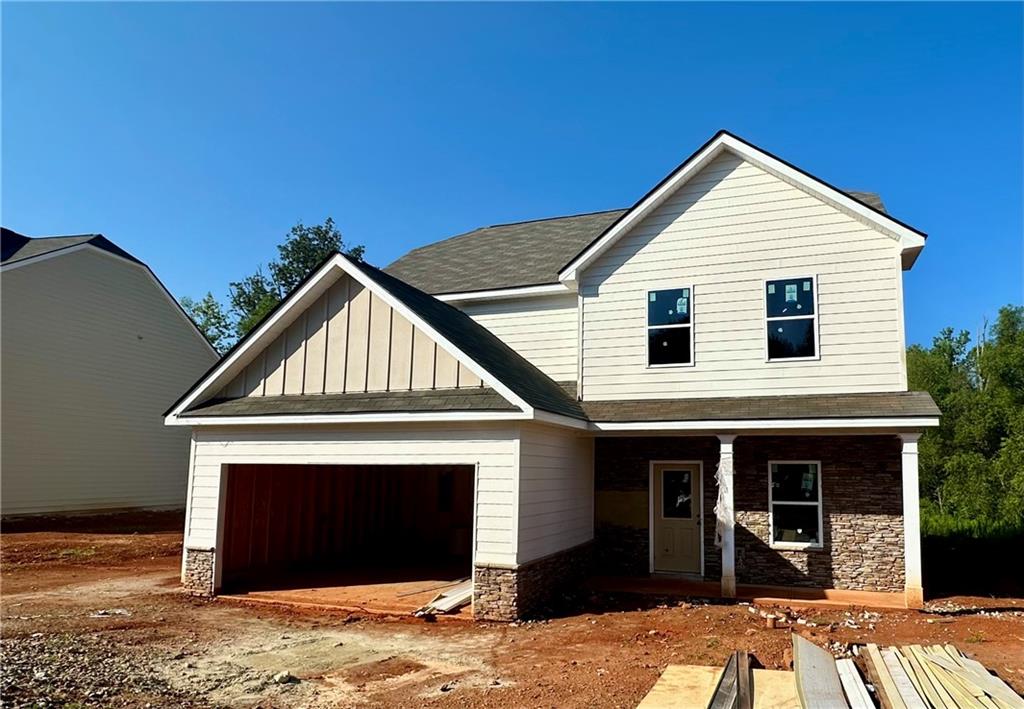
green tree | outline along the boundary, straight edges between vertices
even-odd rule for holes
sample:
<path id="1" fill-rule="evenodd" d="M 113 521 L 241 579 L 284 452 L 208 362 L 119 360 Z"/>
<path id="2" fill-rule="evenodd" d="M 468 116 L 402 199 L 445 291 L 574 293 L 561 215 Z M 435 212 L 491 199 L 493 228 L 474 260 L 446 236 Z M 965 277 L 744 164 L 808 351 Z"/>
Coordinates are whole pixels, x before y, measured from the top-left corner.
<path id="1" fill-rule="evenodd" d="M 278 247 L 278 259 L 270 262 L 265 270 L 259 265 L 254 273 L 229 285 L 228 305 L 226 309 L 209 294 L 198 303 L 187 297 L 182 299 L 183 305 L 218 350 L 222 352 L 229 348 L 234 341 L 243 337 L 326 258 L 338 251 L 361 261 L 365 249 L 362 245 L 346 246 L 332 218 L 328 217 L 323 224 L 307 226 L 300 222 L 292 227 L 285 239 Z M 200 321 L 210 323 L 208 331 Z"/>
<path id="2" fill-rule="evenodd" d="M 221 304 L 208 292 L 201 300 L 197 301 L 187 296 L 181 298 L 181 304 L 183 308 L 209 342 L 219 354 L 223 354 L 229 347 L 233 339 L 235 328 L 231 320 Z"/>
<path id="3" fill-rule="evenodd" d="M 931 347 L 911 346 L 907 353 L 909 388 L 929 391 L 943 413 L 940 426 L 925 433 L 920 442 L 921 484 L 925 518 L 937 515 L 946 521 L 1024 528 L 1024 306 L 1005 306 L 1000 310 L 993 328 L 984 328 L 973 346 L 969 334 L 946 328 L 934 339 Z"/>

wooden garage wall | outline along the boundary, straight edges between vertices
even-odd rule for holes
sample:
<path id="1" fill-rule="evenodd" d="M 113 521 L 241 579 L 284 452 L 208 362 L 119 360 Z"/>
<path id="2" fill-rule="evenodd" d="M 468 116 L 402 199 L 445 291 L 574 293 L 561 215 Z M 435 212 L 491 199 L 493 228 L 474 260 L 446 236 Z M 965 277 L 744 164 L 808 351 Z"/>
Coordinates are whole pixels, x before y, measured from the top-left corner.
<path id="1" fill-rule="evenodd" d="M 303 569 L 325 570 L 363 563 L 387 567 L 396 564 L 464 563 L 468 570 L 472 534 L 473 466 L 447 466 L 247 465 L 230 465 L 227 475 L 223 552 L 223 583 L 247 578 L 264 583 L 267 570 L 286 568 L 291 571 Z"/>
<path id="2" fill-rule="evenodd" d="M 219 394 L 223 397 L 261 396 L 477 387 L 483 385 L 479 378 L 384 301 L 347 275 L 343 275 L 230 383 Z"/>

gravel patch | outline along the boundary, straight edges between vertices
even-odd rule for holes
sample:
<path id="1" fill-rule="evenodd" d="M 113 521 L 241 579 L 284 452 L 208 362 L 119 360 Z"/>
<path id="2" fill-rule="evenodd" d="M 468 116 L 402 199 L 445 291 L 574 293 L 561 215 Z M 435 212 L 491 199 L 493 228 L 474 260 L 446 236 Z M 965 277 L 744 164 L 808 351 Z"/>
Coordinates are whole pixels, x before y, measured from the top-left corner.
<path id="1" fill-rule="evenodd" d="M 0 684 L 0 707 L 37 708 L 74 706 L 87 707 L 152 707 L 175 706 L 185 709 L 214 707 L 201 698 L 170 686 L 157 669 L 163 658 L 135 652 L 125 652 L 123 646 L 104 636 L 63 633 L 54 634 L 36 633 L 30 636 L 0 640 L 0 661 L 4 667 Z"/>

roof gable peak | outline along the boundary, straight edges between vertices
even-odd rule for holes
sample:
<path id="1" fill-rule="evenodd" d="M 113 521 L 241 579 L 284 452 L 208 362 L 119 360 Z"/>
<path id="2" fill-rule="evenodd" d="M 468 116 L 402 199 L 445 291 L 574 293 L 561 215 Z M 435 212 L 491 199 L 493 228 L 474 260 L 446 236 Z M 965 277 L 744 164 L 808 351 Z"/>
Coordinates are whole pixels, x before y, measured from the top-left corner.
<path id="1" fill-rule="evenodd" d="M 727 151 L 840 208 L 899 241 L 902 249 L 905 269 L 909 269 L 924 245 L 926 234 L 904 223 L 885 212 L 880 199 L 875 195 L 867 193 L 848 193 L 725 130 L 720 130 L 664 178 L 563 267 L 559 273 L 559 281 L 573 289 L 578 282 L 580 273 L 624 235 L 721 154 Z"/>

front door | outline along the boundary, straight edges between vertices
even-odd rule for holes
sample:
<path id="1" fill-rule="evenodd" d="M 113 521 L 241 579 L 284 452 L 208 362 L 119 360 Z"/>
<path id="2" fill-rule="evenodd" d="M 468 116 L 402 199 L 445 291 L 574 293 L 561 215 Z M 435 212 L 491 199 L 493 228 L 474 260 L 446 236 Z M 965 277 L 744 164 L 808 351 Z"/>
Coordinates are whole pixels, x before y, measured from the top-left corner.
<path id="1" fill-rule="evenodd" d="M 659 572 L 700 573 L 700 467 L 696 464 L 681 464 L 659 463 L 654 465 L 654 505 L 653 524 L 654 570 Z"/>

